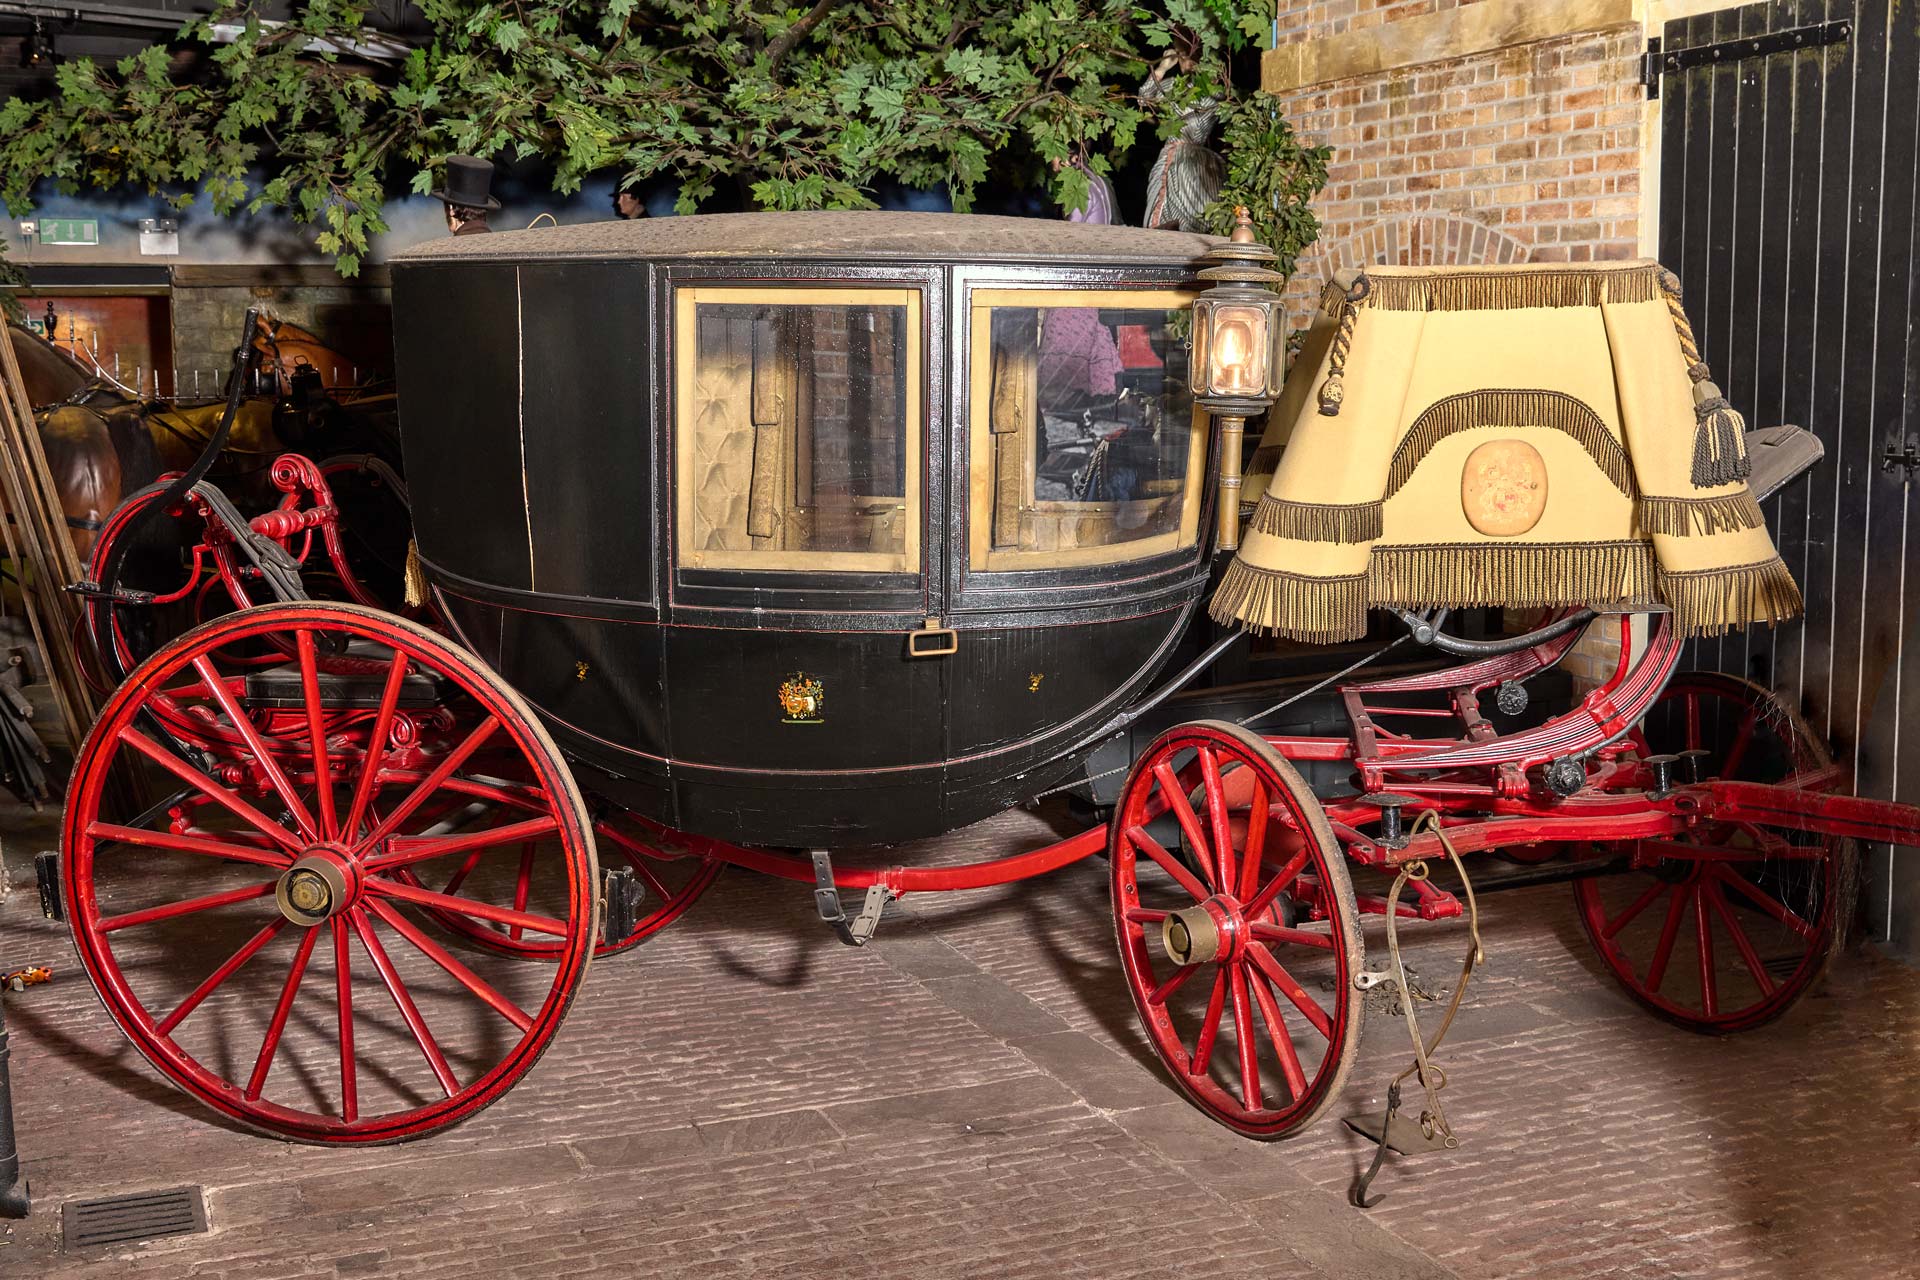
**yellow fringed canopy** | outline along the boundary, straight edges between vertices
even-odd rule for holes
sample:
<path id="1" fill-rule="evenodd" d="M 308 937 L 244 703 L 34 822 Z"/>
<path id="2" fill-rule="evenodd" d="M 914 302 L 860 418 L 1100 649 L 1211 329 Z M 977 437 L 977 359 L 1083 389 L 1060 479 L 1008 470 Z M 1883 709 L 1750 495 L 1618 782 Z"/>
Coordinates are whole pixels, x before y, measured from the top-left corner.
<path id="1" fill-rule="evenodd" d="M 1680 305 L 1678 281 L 1654 262 L 1616 264 L 1367 269 L 1332 282 L 1249 470 L 1248 492 L 1259 494 L 1237 553 L 1211 603 L 1216 620 L 1320 644 L 1363 636 L 1368 607 L 1670 606 L 1681 634 L 1698 635 L 1798 616 L 1802 602 L 1748 489 L 1742 423 L 1712 384 Z"/>

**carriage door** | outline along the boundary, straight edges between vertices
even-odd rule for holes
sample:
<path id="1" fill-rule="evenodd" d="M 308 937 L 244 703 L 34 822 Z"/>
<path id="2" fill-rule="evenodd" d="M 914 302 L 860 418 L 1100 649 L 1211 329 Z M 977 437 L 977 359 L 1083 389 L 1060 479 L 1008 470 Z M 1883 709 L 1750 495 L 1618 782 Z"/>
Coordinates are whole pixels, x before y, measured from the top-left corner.
<path id="1" fill-rule="evenodd" d="M 678 744 L 685 726 L 737 723 L 743 730 L 711 763 L 742 769 L 862 770 L 937 760 L 944 664 L 901 660 L 906 639 L 937 615 L 925 573 L 927 542 L 940 542 L 927 501 L 926 288 L 893 281 L 737 280 L 687 280 L 674 287 L 674 553 L 668 699 Z"/>
<path id="2" fill-rule="evenodd" d="M 1767 523 L 1807 599 L 1804 621 L 1694 643 L 1693 665 L 1749 677 L 1778 691 L 1854 767 L 1861 794 L 1920 803 L 1920 575 L 1920 512 L 1912 484 L 1920 465 L 1920 340 L 1909 319 L 1916 309 L 1916 134 L 1920 132 L 1920 19 L 1912 5 L 1880 0 L 1772 0 L 1667 23 L 1658 60 L 1665 71 L 1650 88 L 1661 100 L 1659 256 L 1682 277 L 1686 303 L 1717 381 L 1751 425 L 1798 423 L 1818 434 L 1828 455 L 1820 467 L 1766 504 Z M 1920 949 L 1920 862 L 1867 849 L 1862 927 L 1912 954 Z"/>

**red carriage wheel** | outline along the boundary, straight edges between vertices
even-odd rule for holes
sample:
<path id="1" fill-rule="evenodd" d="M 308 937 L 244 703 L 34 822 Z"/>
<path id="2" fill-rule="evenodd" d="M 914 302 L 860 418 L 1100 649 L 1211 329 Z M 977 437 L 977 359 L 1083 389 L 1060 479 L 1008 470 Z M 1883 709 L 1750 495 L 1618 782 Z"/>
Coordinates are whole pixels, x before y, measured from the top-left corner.
<path id="1" fill-rule="evenodd" d="M 1362 944 L 1353 894 L 1338 844 L 1317 799 L 1295 769 L 1257 735 L 1225 722 L 1201 721 L 1173 728 L 1157 739 L 1131 769 L 1108 834 L 1117 939 L 1126 980 L 1148 1037 L 1182 1091 L 1209 1116 L 1246 1135 L 1267 1139 L 1283 1137 L 1311 1122 L 1333 1101 L 1358 1049 L 1362 1008 L 1352 985 L 1362 966 Z M 1272 909 L 1290 898 L 1297 925 L 1280 923 Z M 1197 857 L 1197 873 L 1171 847 L 1181 843 Z"/>
<path id="2" fill-rule="evenodd" d="M 144 660 L 109 701 L 78 755 L 63 835 L 63 893 L 78 953 L 109 1013 L 142 1053 L 173 1083 L 238 1122 L 285 1138 L 320 1143 L 380 1143 L 417 1137 L 469 1117 L 502 1096 L 535 1062 L 555 1034 L 592 957 L 599 901 L 591 822 L 559 752 L 522 699 L 476 659 L 425 628 L 359 605 L 311 602 L 248 609 L 195 628 Z M 541 894 L 522 898 L 420 889 L 409 874 L 495 846 L 534 849 Z M 514 928 L 550 941 L 549 963 L 533 965 L 468 949 L 456 956 L 415 921 L 423 910 Z M 277 668 L 223 667 L 223 655 L 271 638 L 291 653 Z M 463 816 L 457 832 L 434 831 L 451 807 Z M 180 727 L 208 726 L 198 740 Z"/>
<path id="3" fill-rule="evenodd" d="M 1665 842 L 1647 842 L 1642 851 L 1664 855 L 1628 873 L 1577 880 L 1574 888 L 1582 922 L 1603 963 L 1638 1002 L 1677 1025 L 1705 1033 L 1741 1032 L 1776 1018 L 1820 978 L 1841 938 L 1857 853 L 1852 841 L 1737 822 L 1708 822 Z M 1676 675 L 1644 720 L 1643 734 L 1652 753 L 1700 752 L 1701 776 L 1770 783 L 1831 764 L 1829 750 L 1791 709 L 1760 685 L 1725 674 L 1699 672 Z M 1631 855 L 1631 845 L 1609 850 L 1605 851 Z"/>
<path id="4" fill-rule="evenodd" d="M 622 940 L 598 943 L 597 954 L 606 955 L 626 951 L 656 934 L 687 911 L 715 880 L 725 864 L 695 853 L 673 853 L 643 835 L 629 832 L 615 817 L 594 820 L 597 853 L 604 865 L 630 867 L 644 891 L 643 908 L 633 932 Z M 536 891 L 535 877 L 550 869 L 530 856 L 530 849 L 498 845 L 473 851 L 466 859 L 450 860 L 441 893 L 492 883 L 497 892 L 522 904 Z M 513 926 L 429 910 L 436 923 L 487 949 L 524 958 L 550 958 L 559 947 L 556 942 Z"/>

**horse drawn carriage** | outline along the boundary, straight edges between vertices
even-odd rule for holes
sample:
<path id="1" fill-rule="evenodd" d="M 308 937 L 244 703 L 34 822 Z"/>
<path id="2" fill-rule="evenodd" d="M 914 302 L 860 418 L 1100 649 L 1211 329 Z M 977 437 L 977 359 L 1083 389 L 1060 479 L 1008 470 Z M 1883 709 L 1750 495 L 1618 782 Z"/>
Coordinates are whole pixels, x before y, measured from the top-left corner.
<path id="1" fill-rule="evenodd" d="M 1288 384 L 1258 246 L 1178 233 L 929 214 L 700 216 L 463 238 L 415 250 L 395 263 L 398 363 L 414 539 L 409 611 L 310 597 L 325 562 L 349 585 L 326 476 L 283 459 L 280 506 L 248 521 L 190 472 L 141 507 L 201 523 L 188 581 L 128 590 L 115 557 L 136 518 L 109 522 L 91 587 L 95 638 L 123 680 L 79 753 L 63 837 L 61 894 L 81 957 L 114 1020 L 167 1079 L 234 1120 L 291 1140 L 355 1144 L 417 1137 L 474 1114 L 517 1083 L 552 1039 L 593 957 L 625 951 L 679 917 L 727 865 L 800 881 L 843 941 L 865 943 L 893 896 L 1007 884 L 1104 853 L 1123 972 L 1151 1044 L 1194 1105 L 1245 1135 L 1283 1137 L 1324 1111 L 1358 1050 L 1365 916 L 1456 917 L 1463 901 L 1419 870 L 1438 857 L 1499 848 L 1570 863 L 1582 916 L 1603 963 L 1650 1010 L 1699 1031 L 1734 1031 L 1774 1017 L 1815 982 L 1842 933 L 1853 839 L 1914 840 L 1915 811 L 1854 799 L 1820 742 L 1764 688 L 1720 674 L 1675 675 L 1685 637 L 1788 616 L 1798 605 L 1747 483 L 1749 440 L 1714 395 L 1658 267 L 1379 269 L 1332 285 Z M 940 834 L 1085 776 L 1086 759 L 1253 630 L 1319 643 L 1361 636 L 1376 606 L 1458 665 L 1340 686 L 1349 733 L 1308 739 L 1215 720 L 1176 725 L 1137 754 L 1102 827 L 988 863 L 885 866 L 834 854 Z M 1590 632 L 1618 641 L 1613 677 L 1546 722 L 1502 733 L 1535 678 Z M 234 610 L 175 637 L 133 623 L 208 574 L 226 586 Z M 1519 637 L 1450 631 L 1447 609 L 1545 609 L 1545 621 Z M 1280 401 L 1242 489 L 1239 426 L 1277 395 Z M 1389 893 L 1357 891 L 1351 871 L 1405 875 Z"/>

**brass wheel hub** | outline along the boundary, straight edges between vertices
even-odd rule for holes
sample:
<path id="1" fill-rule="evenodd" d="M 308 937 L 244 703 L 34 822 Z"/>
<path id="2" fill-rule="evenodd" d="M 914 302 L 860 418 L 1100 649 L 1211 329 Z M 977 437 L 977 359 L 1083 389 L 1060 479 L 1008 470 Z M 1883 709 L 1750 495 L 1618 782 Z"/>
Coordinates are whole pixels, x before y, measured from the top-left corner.
<path id="1" fill-rule="evenodd" d="M 276 888 L 276 902 L 283 916 L 294 924 L 311 927 L 324 923 L 351 905 L 360 895 L 360 877 L 357 865 L 345 849 L 330 845 L 311 846 L 282 875 Z"/>
<path id="2" fill-rule="evenodd" d="M 1207 963 L 1223 958 L 1234 959 L 1243 948 L 1244 928 L 1237 903 L 1231 899 L 1215 896 L 1202 903 L 1169 912 L 1162 925 L 1162 942 L 1168 957 L 1176 964 L 1183 966 Z"/>

